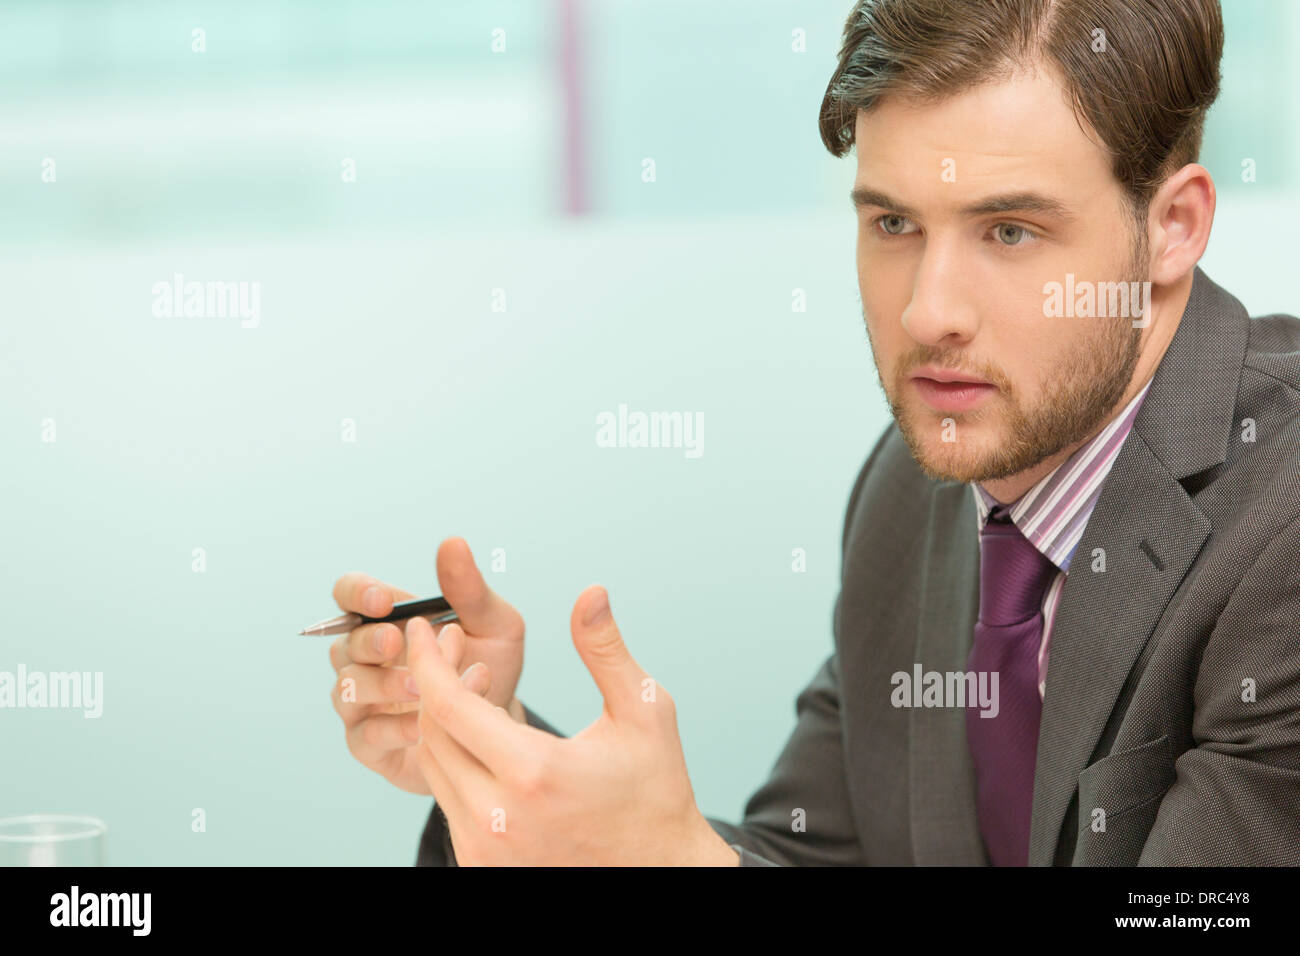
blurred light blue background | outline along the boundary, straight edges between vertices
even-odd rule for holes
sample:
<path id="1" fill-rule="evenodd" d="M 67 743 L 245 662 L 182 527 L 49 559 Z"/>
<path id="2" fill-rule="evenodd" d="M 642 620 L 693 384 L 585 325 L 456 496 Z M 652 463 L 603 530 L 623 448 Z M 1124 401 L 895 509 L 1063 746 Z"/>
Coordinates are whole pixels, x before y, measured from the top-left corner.
<path id="1" fill-rule="evenodd" d="M 339 573 L 359 569 L 421 594 L 437 592 L 433 556 L 442 537 L 465 536 L 492 586 L 521 610 L 529 628 L 521 699 L 570 735 L 597 716 L 601 700 L 569 641 L 568 614 L 585 585 L 603 583 L 633 655 L 674 696 L 695 792 L 705 814 L 736 820 L 794 726 L 793 699 L 829 652 L 844 506 L 858 468 L 888 420 L 862 324 L 853 264 L 852 159 L 833 160 L 820 144 L 815 119 L 851 0 L 300 2 L 58 2 L 0 3 L 0 448 L 0 573 L 8 619 L 0 634 L 0 670 L 104 672 L 103 717 L 66 710 L 0 710 L 0 813 L 85 812 L 107 820 L 110 864 L 411 864 L 430 800 L 399 792 L 352 760 L 331 703 L 327 639 L 296 636 L 301 626 L 334 613 L 329 590 Z M 1299 12 L 1283 0 L 1228 0 L 1224 87 L 1201 156 L 1220 186 L 1218 219 L 1203 267 L 1253 312 L 1294 311 Z M 595 416 L 619 408 L 702 413 L 704 451 L 596 448 Z M 152 287 L 174 277 L 260 283 L 260 319 L 156 317 Z M 576 45 L 560 42 L 564 10 L 572 11 Z M 487 570 L 494 548 L 505 549 L 505 573 Z M 1240 182 L 1245 157 L 1257 161 L 1257 182 Z M 806 549 L 807 573 L 791 572 L 794 548 Z M 793 289 L 806 290 L 807 312 L 791 312 Z M 205 810 L 207 832 L 191 831 L 193 809 Z M 806 30 L 806 53 L 792 50 L 793 30 Z"/>

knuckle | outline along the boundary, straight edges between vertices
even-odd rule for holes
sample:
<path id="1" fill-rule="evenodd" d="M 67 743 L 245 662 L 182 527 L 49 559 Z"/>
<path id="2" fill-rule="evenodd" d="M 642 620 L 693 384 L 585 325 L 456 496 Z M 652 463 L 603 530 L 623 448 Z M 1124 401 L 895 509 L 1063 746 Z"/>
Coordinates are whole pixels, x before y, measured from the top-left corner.
<path id="1" fill-rule="evenodd" d="M 507 616 L 506 636 L 515 639 L 521 639 L 525 631 L 525 623 L 523 618 L 519 611 L 511 605 L 503 601 L 509 612 Z"/>
<path id="2" fill-rule="evenodd" d="M 595 661 L 599 664 L 611 667 L 617 666 L 622 664 L 626 655 L 626 651 L 621 641 L 615 636 L 611 635 L 588 644 L 587 651 Z"/>
<path id="3" fill-rule="evenodd" d="M 358 725 L 345 726 L 345 742 L 348 750 L 354 758 L 361 760 L 360 750 L 357 731 Z"/>
<path id="4" fill-rule="evenodd" d="M 510 783 L 513 789 L 526 799 L 539 796 L 545 791 L 548 779 L 545 759 L 540 757 L 523 762 L 512 771 Z"/>
<path id="5" fill-rule="evenodd" d="M 358 585 L 364 577 L 360 572 L 347 572 L 339 577 L 334 585 L 333 594 L 334 599 L 341 609 L 350 610 L 355 596 L 358 592 Z"/>
<path id="6" fill-rule="evenodd" d="M 375 645 L 376 635 L 387 635 L 387 629 L 385 625 L 362 624 L 349 633 L 350 650 L 360 657 L 372 659 L 382 654 Z"/>
<path id="7" fill-rule="evenodd" d="M 390 668 L 386 668 L 387 673 L 383 675 L 382 684 L 382 690 L 387 700 L 402 700 L 406 695 L 405 686 L 409 671 Z"/>
<path id="8" fill-rule="evenodd" d="M 667 726 L 676 726 L 677 718 L 676 704 L 672 696 L 660 687 L 658 692 L 655 707 L 660 720 Z"/>

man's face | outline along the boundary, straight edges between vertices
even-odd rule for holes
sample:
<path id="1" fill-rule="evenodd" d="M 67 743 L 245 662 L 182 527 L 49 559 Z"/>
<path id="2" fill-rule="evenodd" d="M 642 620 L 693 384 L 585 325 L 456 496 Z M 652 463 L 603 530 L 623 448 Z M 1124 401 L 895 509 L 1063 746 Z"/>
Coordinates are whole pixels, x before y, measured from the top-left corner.
<path id="1" fill-rule="evenodd" d="M 858 274 L 864 314 L 882 388 L 915 460 L 929 476 L 947 481 L 988 481 L 1012 476 L 1087 438 L 1107 421 L 1131 380 L 1144 333 L 1131 314 L 1115 317 L 1044 316 L 1046 283 L 1110 283 L 1145 280 L 1147 274 L 1131 213 L 1104 151 L 1085 135 L 1054 79 L 1021 75 L 974 89 L 933 105 L 888 95 L 857 119 Z M 942 379 L 952 372 L 988 382 L 983 386 L 944 385 L 923 376 L 927 368 Z"/>

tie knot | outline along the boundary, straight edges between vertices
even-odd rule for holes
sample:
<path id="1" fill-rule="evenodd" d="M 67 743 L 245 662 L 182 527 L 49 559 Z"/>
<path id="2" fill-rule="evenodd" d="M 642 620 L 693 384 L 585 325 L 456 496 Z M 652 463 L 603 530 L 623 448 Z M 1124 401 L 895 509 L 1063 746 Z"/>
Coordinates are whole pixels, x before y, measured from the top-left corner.
<path id="1" fill-rule="evenodd" d="M 1039 612 L 1043 596 L 1057 569 L 1055 564 L 1027 539 L 1012 522 L 1006 507 L 1000 507 L 990 513 L 988 521 L 980 535 L 980 622 L 989 626 L 1003 626 L 1017 624 L 1029 619 Z"/>

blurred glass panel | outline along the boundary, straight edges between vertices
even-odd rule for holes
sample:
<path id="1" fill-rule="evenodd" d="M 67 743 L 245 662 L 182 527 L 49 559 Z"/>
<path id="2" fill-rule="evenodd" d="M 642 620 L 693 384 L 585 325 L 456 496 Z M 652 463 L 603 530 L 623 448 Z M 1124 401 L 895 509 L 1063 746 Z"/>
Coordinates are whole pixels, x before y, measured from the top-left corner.
<path id="1" fill-rule="evenodd" d="M 447 222 L 487 229 L 544 221 L 564 214 L 567 167 L 579 151 L 581 184 L 593 215 L 633 219 L 841 211 L 847 169 L 824 152 L 816 130 L 817 111 L 834 59 L 849 0 L 439 0 L 228 2 L 0 2 L 0 242 L 196 235 L 223 238 L 290 232 L 422 232 Z M 1254 159 L 1261 188 L 1294 187 L 1297 129 L 1274 118 L 1294 112 L 1298 69 L 1286 52 L 1300 44 L 1300 17 L 1293 2 L 1236 0 L 1225 6 L 1228 39 L 1222 96 L 1208 123 L 1203 159 L 1226 190 L 1242 187 L 1242 160 Z M 561 23 L 566 8 L 574 12 L 576 45 L 568 52 L 576 89 L 567 90 Z M 45 161 L 53 160 L 58 189 L 40 180 Z M 577 106 L 576 133 L 567 124 L 566 93 Z"/>
<path id="2" fill-rule="evenodd" d="M 1300 132 L 1295 123 L 1300 75 L 1295 53 L 1300 47 L 1300 4 L 1274 0 L 1228 0 L 1222 4 L 1225 24 L 1225 48 L 1223 57 L 1221 94 L 1208 118 L 1200 161 L 1210 170 L 1220 191 L 1248 189 L 1272 190 L 1296 187 L 1297 138 Z M 1248 159 L 1253 163 L 1253 179 L 1243 177 Z"/>

